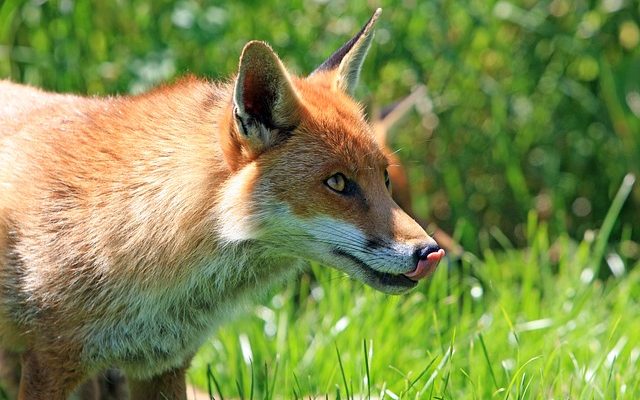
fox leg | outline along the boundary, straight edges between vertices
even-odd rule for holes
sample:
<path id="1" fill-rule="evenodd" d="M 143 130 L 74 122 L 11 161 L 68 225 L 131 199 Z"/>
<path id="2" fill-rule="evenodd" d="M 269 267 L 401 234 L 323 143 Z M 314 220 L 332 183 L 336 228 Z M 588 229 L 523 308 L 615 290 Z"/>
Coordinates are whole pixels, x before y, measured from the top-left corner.
<path id="1" fill-rule="evenodd" d="M 101 385 L 100 377 L 97 376 L 85 381 L 74 391 L 78 399 L 83 400 L 101 400 L 101 390 L 100 383 Z"/>
<path id="2" fill-rule="evenodd" d="M 96 381 L 99 389 L 97 399 L 102 400 L 117 400 L 128 399 L 128 392 L 127 383 L 123 372 L 117 369 L 114 368 L 104 371 L 92 380 Z M 88 400 L 90 397 L 81 397 L 82 400 Z"/>
<path id="3" fill-rule="evenodd" d="M 71 396 L 72 399 L 83 400 L 124 400 L 129 399 L 128 389 L 124 375 L 120 370 L 114 369 L 109 369 L 100 373 L 85 381 L 75 390 Z"/>
<path id="4" fill-rule="evenodd" d="M 78 364 L 68 357 L 58 357 L 53 354 L 28 350 L 22 354 L 22 370 L 18 400 L 66 400 L 78 384 L 83 381 L 85 376 Z"/>
<path id="5" fill-rule="evenodd" d="M 128 379 L 130 391 L 130 400 L 160 400 L 169 399 L 186 400 L 186 381 L 185 376 L 187 368 L 190 362 L 187 362 L 184 366 L 167 371 L 161 374 L 146 380 L 139 380 L 132 378 Z"/>
<path id="6" fill-rule="evenodd" d="M 0 393 L 4 392 L 8 397 L 9 399 L 13 399 L 17 398 L 20 381 L 20 354 L 6 349 L 0 348 Z"/>

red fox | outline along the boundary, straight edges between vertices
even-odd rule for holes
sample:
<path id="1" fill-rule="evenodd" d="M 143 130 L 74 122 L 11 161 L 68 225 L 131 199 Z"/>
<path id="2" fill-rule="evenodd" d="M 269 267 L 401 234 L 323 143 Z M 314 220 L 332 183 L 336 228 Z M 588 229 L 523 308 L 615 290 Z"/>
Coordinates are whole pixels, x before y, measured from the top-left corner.
<path id="1" fill-rule="evenodd" d="M 66 399 L 81 382 L 107 368 L 119 367 L 127 374 L 132 399 L 186 398 L 184 373 L 196 351 L 220 324 L 264 290 L 303 269 L 310 260 L 331 266 L 381 291 L 392 294 L 403 293 L 434 272 L 444 253 L 432 238 L 391 200 L 386 159 L 359 105 L 351 97 L 373 34 L 379 8 L 362 29 L 306 78 L 290 74 L 268 44 L 252 40 L 242 50 L 237 75 L 229 83 L 214 83 L 190 77 L 138 96 L 99 99 L 49 93 L 8 82 L 0 82 L 0 341 L 5 355 L 19 353 L 21 364 L 19 399 Z"/>

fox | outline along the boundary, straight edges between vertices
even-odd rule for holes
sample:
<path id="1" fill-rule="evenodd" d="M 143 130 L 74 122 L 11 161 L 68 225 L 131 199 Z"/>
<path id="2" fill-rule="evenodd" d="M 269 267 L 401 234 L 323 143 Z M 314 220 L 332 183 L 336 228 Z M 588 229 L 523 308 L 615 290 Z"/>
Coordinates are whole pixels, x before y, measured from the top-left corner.
<path id="1" fill-rule="evenodd" d="M 116 367 L 126 375 L 130 399 L 186 399 L 185 372 L 198 348 L 227 320 L 242 311 L 269 288 L 285 282 L 315 262 L 343 272 L 366 285 L 388 294 L 403 294 L 433 274 L 445 254 L 434 239 L 392 200 L 388 173 L 389 159 L 380 146 L 360 104 L 352 97 L 381 12 L 378 8 L 361 29 L 308 76 L 291 74 L 267 42 L 249 41 L 241 51 L 237 73 L 227 81 L 216 82 L 189 76 L 139 95 L 98 98 L 48 92 L 6 81 L 0 82 L 0 348 L 0 361 L 13 357 L 20 360 L 20 375 L 9 373 L 2 377 L 5 387 L 22 400 L 67 399 L 86 380 L 105 370 Z"/>

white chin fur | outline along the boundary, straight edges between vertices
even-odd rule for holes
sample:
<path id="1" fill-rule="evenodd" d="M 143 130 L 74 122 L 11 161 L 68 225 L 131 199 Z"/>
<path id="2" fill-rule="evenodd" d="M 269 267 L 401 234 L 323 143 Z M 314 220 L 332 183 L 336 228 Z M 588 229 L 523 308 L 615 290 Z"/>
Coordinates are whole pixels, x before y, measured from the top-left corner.
<path id="1" fill-rule="evenodd" d="M 409 244 L 391 242 L 373 249 L 368 246 L 369 239 L 365 233 L 352 224 L 325 216 L 306 219 L 301 219 L 292 214 L 286 206 L 279 206 L 271 215 L 269 227 L 264 230 L 272 243 L 277 243 L 282 246 L 280 250 L 297 257 L 319 262 L 345 272 L 354 278 L 384 292 L 397 292 L 393 285 L 386 285 L 373 278 L 370 269 L 382 273 L 401 274 L 410 269 L 413 258 L 414 247 Z M 399 293 L 407 289 L 398 289 Z"/>
<path id="2" fill-rule="evenodd" d="M 371 268 L 380 272 L 398 274 L 406 271 L 408 264 L 412 262 L 413 254 L 414 250 L 412 245 L 408 244 L 393 242 L 387 242 L 385 245 L 378 248 L 372 249 L 367 246 L 368 238 L 362 231 L 355 226 L 346 222 L 327 217 L 318 217 L 308 221 L 308 228 L 310 233 L 321 243 L 327 244 L 335 249 L 339 249 L 347 252 L 365 263 Z M 343 260 L 340 264 L 345 264 Z"/>

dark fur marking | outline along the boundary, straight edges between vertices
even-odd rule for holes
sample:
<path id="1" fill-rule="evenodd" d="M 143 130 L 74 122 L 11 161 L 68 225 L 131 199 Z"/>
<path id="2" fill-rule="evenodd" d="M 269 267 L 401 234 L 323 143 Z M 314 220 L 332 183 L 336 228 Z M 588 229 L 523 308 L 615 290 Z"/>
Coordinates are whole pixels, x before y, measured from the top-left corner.
<path id="1" fill-rule="evenodd" d="M 324 71 L 332 70 L 338 67 L 346 54 L 348 54 L 355 44 L 363 34 L 367 27 L 371 22 L 375 15 L 374 13 L 369 19 L 363 26 L 358 33 L 337 50 L 325 61 L 321 65 L 315 69 L 311 75 L 317 72 Z"/>
<path id="2" fill-rule="evenodd" d="M 357 201 L 360 208 L 367 212 L 370 208 L 369 204 L 360 187 L 354 180 L 346 179 L 345 189 L 340 193 L 346 196 L 352 197 Z"/>
<path id="3" fill-rule="evenodd" d="M 244 136 L 248 136 L 248 132 L 249 132 L 247 127 L 245 124 L 245 122 L 241 116 L 239 115 L 237 107 L 234 107 L 234 114 L 235 118 L 238 122 L 240 124 L 240 128 L 241 132 Z"/>
<path id="4" fill-rule="evenodd" d="M 234 111 L 234 115 L 240 126 L 241 133 L 247 138 L 249 135 L 249 130 L 248 126 L 261 125 L 276 134 L 273 135 L 276 139 L 271 142 L 274 144 L 278 144 L 283 142 L 292 136 L 293 132 L 298 126 L 287 126 L 279 127 L 274 124 L 271 118 L 260 118 L 260 116 L 250 116 L 245 120 L 238 114 L 237 107 Z"/>
<path id="5" fill-rule="evenodd" d="M 366 241 L 365 246 L 370 249 L 374 250 L 376 249 L 385 248 L 386 244 L 380 239 L 375 237 L 369 236 Z"/>

